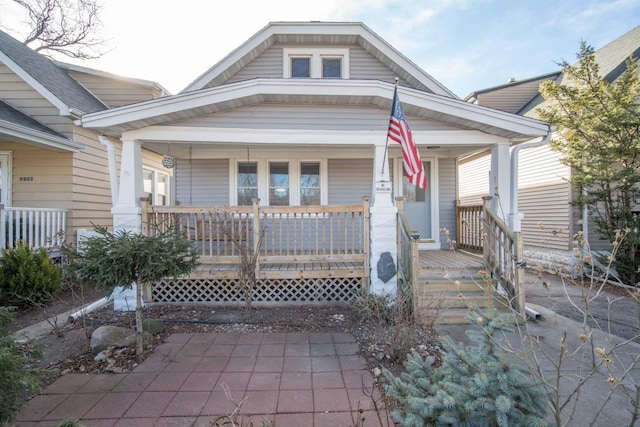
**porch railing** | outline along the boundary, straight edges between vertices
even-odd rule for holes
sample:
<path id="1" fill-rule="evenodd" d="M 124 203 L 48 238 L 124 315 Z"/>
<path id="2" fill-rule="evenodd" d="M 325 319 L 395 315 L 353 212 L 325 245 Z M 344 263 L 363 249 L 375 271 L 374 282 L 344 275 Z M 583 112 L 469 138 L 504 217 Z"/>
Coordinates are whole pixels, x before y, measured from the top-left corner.
<path id="1" fill-rule="evenodd" d="M 364 264 L 364 271 L 368 273 L 369 253 L 369 199 L 364 197 L 362 205 L 259 206 L 257 199 L 252 206 L 149 206 L 144 209 L 145 222 L 150 234 L 155 229 L 162 230 L 172 227 L 187 234 L 196 245 L 203 263 L 237 263 L 242 248 L 259 251 L 258 264 L 272 263 L 357 262 Z"/>
<path id="2" fill-rule="evenodd" d="M 43 247 L 48 249 L 54 247 L 60 246 L 64 241 L 64 233 L 66 222 L 66 209 L 60 209 L 38 208 L 14 207 L 4 207 L 0 205 L 0 248 L 2 249 L 15 247 L 16 243 L 20 241 L 27 243 L 30 247 L 35 248 Z"/>
<path id="3" fill-rule="evenodd" d="M 396 197 L 396 205 L 398 209 L 397 233 L 398 245 L 398 280 L 399 278 L 402 293 L 406 295 L 410 295 L 413 305 L 413 312 L 417 314 L 417 306 L 418 300 L 413 294 L 419 279 L 419 236 L 418 232 L 411 229 L 410 223 L 403 209 L 403 197 Z"/>
<path id="4" fill-rule="evenodd" d="M 525 318 L 524 268 L 522 240 L 521 233 L 512 231 L 502 220 L 494 215 L 488 207 L 491 196 L 484 196 L 483 201 L 484 240 L 483 249 L 485 268 L 489 270 L 493 283 L 504 291 L 512 307 L 521 317 Z"/>
<path id="5" fill-rule="evenodd" d="M 460 201 L 456 201 L 456 223 L 457 227 L 456 244 L 457 248 L 473 252 L 482 252 L 483 246 L 483 223 L 482 219 L 483 205 L 460 205 Z"/>

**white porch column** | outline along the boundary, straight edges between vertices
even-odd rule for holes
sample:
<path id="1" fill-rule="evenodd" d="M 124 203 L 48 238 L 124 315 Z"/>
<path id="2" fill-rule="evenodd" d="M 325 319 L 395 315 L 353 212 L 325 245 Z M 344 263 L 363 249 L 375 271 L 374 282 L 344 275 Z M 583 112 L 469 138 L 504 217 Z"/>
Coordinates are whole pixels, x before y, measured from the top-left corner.
<path id="1" fill-rule="evenodd" d="M 132 139 L 122 139 L 121 169 L 120 174 L 119 193 L 117 202 L 111 211 L 113 215 L 113 226 L 114 230 L 125 230 L 138 233 L 141 232 L 141 216 L 140 199 L 143 195 L 143 187 L 141 145 L 139 141 Z"/>
<path id="2" fill-rule="evenodd" d="M 490 193 L 492 197 L 490 208 L 496 215 L 504 220 L 509 219 L 511 205 L 510 201 L 511 195 L 510 160 L 509 141 L 494 145 L 491 150 Z"/>
<path id="3" fill-rule="evenodd" d="M 373 202 L 370 208 L 370 264 L 371 268 L 370 281 L 370 292 L 380 295 L 388 294 L 395 295 L 397 290 L 397 208 L 393 205 L 391 195 L 391 188 L 389 176 L 388 157 L 385 152 L 385 145 L 376 145 L 374 155 L 374 190 Z"/>

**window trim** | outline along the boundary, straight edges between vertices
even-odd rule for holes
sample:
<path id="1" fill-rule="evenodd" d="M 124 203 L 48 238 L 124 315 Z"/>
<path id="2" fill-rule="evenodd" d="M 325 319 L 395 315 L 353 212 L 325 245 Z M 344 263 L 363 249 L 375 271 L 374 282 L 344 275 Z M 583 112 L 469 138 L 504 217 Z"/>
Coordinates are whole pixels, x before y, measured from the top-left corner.
<path id="1" fill-rule="evenodd" d="M 248 159 L 234 158 L 230 159 L 230 169 L 229 167 L 230 179 L 229 198 L 231 206 L 238 206 L 237 189 L 238 163 L 254 162 L 257 163 L 258 175 L 258 195 L 261 206 L 268 206 L 269 200 L 269 163 L 288 163 L 289 167 L 289 206 L 300 206 L 300 179 L 301 163 L 319 163 L 320 167 L 320 183 L 321 205 L 326 205 L 328 202 L 328 167 L 326 158 L 291 158 L 285 159 L 274 157 L 275 158 Z"/>
<path id="2" fill-rule="evenodd" d="M 145 165 L 143 165 L 143 179 L 144 177 L 144 172 L 147 171 L 152 173 L 151 186 L 151 190 L 152 198 L 151 202 L 152 204 L 156 202 L 158 198 L 158 176 L 159 174 L 163 175 L 167 178 L 166 183 L 165 193 L 163 195 L 165 198 L 165 204 L 162 206 L 170 206 L 172 203 L 172 175 L 156 168 Z M 143 191 L 146 196 L 146 192 L 147 193 L 144 189 L 144 178 L 143 180 Z"/>
<path id="3" fill-rule="evenodd" d="M 341 77 L 326 77 L 326 79 L 349 79 L 349 48 L 283 48 L 283 78 L 294 78 L 291 74 L 291 59 L 298 57 L 306 57 L 310 58 L 310 78 L 320 79 L 324 78 L 322 72 L 322 58 L 336 59 L 341 58 Z"/>

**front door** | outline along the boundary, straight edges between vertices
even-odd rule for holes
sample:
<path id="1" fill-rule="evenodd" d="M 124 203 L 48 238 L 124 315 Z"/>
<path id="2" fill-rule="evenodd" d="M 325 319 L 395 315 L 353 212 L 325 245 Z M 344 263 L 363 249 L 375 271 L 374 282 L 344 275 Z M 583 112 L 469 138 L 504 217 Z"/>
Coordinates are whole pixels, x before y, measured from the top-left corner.
<path id="1" fill-rule="evenodd" d="M 431 192 L 432 185 L 431 166 L 431 161 L 423 161 L 424 170 L 427 177 L 427 188 L 424 190 L 408 182 L 404 172 L 402 180 L 402 194 L 404 198 L 404 210 L 413 230 L 418 232 L 421 239 L 433 239 L 432 226 L 432 215 Z"/>

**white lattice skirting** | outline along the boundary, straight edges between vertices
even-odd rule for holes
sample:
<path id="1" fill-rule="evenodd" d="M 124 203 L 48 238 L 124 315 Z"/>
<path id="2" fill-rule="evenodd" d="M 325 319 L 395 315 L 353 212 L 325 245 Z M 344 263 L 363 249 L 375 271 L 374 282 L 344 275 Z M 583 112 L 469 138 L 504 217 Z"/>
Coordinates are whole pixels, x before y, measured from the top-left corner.
<path id="1" fill-rule="evenodd" d="M 253 293 L 253 303 L 259 303 L 276 304 L 280 303 L 295 304 L 342 302 L 351 302 L 362 285 L 362 278 L 308 278 L 306 279 L 276 279 L 260 281 Z M 234 279 L 179 279 L 158 282 L 153 285 L 152 292 L 152 300 L 156 303 L 237 303 L 245 302 Z"/>

